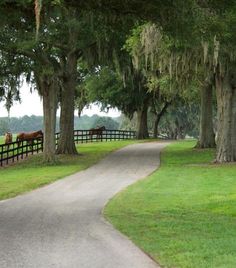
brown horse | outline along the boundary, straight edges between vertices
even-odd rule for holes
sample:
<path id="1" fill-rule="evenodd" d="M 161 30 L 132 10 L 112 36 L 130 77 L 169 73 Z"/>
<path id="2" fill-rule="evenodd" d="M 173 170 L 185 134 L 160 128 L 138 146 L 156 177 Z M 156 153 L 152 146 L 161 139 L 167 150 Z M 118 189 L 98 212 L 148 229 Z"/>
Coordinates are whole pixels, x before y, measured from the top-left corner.
<path id="1" fill-rule="evenodd" d="M 105 126 L 101 126 L 103 127 L 93 128 L 89 130 L 90 139 L 92 140 L 93 135 L 97 135 L 96 136 L 97 139 L 101 139 L 102 138 L 102 134 L 104 130 L 106 130 Z"/>
<path id="2" fill-rule="evenodd" d="M 20 146 L 21 142 L 26 141 L 27 141 L 28 144 L 33 145 L 34 142 L 32 141 L 35 139 L 41 139 L 43 138 L 43 134 L 42 130 L 39 130 L 39 131 L 24 133 L 25 132 L 19 133 L 17 134 L 16 141 L 18 142 L 18 146 Z"/>
<path id="3" fill-rule="evenodd" d="M 12 133 L 8 132 L 6 132 L 5 135 L 5 144 L 6 146 L 7 144 L 9 149 L 10 143 L 12 143 Z"/>

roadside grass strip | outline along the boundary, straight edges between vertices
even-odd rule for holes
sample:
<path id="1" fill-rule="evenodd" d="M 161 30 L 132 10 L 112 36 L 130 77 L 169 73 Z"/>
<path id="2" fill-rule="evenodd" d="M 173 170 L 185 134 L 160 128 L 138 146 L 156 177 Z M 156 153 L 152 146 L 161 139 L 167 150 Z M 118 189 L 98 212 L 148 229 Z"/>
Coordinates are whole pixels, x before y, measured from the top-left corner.
<path id="1" fill-rule="evenodd" d="M 50 183 L 64 177 L 87 168 L 94 164 L 103 158 L 109 153 L 130 144 L 137 143 L 137 141 L 131 140 L 126 140 L 128 141 L 99 142 L 83 144 L 79 144 L 77 147 L 79 155 L 75 156 L 61 155 L 57 156 L 57 161 L 55 165 L 45 165 L 42 160 L 42 154 L 30 156 L 26 159 L 11 166 L 0 168 L 0 200 L 6 199 L 29 191 Z"/>
<path id="2" fill-rule="evenodd" d="M 210 163 L 214 158 L 215 150 L 201 150 L 193 149 L 196 141 L 185 141 L 171 144 L 162 153 L 160 169 L 147 178 L 138 182 L 116 195 L 107 205 L 104 212 L 106 217 L 112 224 L 157 261 L 162 267 L 201 268 L 213 268 L 220 267 L 231 268 L 236 267 L 236 164 L 229 164 L 219 165 Z"/>

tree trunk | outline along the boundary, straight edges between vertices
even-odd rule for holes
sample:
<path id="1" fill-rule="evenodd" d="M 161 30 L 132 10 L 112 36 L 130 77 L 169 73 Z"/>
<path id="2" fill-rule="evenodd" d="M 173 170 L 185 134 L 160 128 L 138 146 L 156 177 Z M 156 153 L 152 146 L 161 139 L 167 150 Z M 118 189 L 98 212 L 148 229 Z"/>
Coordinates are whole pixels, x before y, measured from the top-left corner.
<path id="1" fill-rule="evenodd" d="M 44 124 L 44 148 L 43 153 L 44 157 L 44 161 L 48 163 L 51 163 L 55 162 L 55 134 L 56 122 L 57 100 L 58 102 L 57 96 L 58 92 L 57 90 L 57 86 L 55 81 L 50 81 L 49 83 L 46 81 L 42 81 L 41 85 L 41 91 L 43 99 Z"/>
<path id="2" fill-rule="evenodd" d="M 156 117 L 154 123 L 153 133 L 153 137 L 156 138 L 158 137 L 158 126 L 160 121 L 160 117 L 159 114 L 156 114 Z"/>
<path id="3" fill-rule="evenodd" d="M 144 104 L 142 109 L 138 111 L 137 112 L 138 127 L 137 130 L 137 138 L 140 139 L 144 139 L 149 138 L 148 128 L 147 123 L 147 119 L 148 105 L 146 104 Z"/>
<path id="4" fill-rule="evenodd" d="M 215 143 L 215 136 L 213 128 L 213 116 L 212 97 L 213 89 L 211 84 L 208 84 L 210 85 L 201 88 L 201 102 L 200 123 L 200 133 L 199 140 L 196 147 L 199 148 L 215 148 L 216 144 Z"/>
<path id="5" fill-rule="evenodd" d="M 167 109 L 171 102 L 166 102 L 164 106 L 160 112 L 158 113 L 156 113 L 156 117 L 154 123 L 154 138 L 157 138 L 158 134 L 158 128 L 160 120 L 165 113 Z"/>
<path id="6" fill-rule="evenodd" d="M 64 79 L 63 80 L 63 86 L 61 96 L 61 102 L 60 125 L 60 135 L 57 150 L 57 154 L 77 154 L 77 152 L 74 140 L 74 104 L 76 84 L 77 76 L 76 78 L 77 70 L 77 57 L 76 53 L 72 53 L 68 55 Z"/>
<path id="7" fill-rule="evenodd" d="M 216 78 L 216 85 L 218 116 L 218 120 L 217 143 L 217 149 L 216 162 L 231 162 L 236 161 L 236 87 L 233 86 L 233 82 L 230 74 L 226 74 L 223 76 L 217 73 Z"/>

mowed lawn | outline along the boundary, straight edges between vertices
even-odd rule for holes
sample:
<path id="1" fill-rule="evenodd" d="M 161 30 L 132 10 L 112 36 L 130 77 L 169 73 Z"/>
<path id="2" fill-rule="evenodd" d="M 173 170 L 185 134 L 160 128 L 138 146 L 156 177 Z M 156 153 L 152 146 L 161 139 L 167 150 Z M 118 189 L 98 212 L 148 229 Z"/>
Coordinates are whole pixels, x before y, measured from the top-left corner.
<path id="1" fill-rule="evenodd" d="M 154 258 L 162 267 L 217 268 L 231 268 L 236 267 L 236 164 L 230 164 L 220 165 L 210 164 L 214 156 L 214 150 L 193 150 L 194 142 L 179 142 L 170 145 L 164 152 L 161 159 L 161 168 L 149 177 L 127 188 L 108 203 L 104 212 L 107 218 L 121 231 L 128 236 L 140 247 Z"/>
<path id="2" fill-rule="evenodd" d="M 86 144 L 80 144 L 77 146 L 80 155 L 76 156 L 58 156 L 56 165 L 46 166 L 42 160 L 42 154 L 31 156 L 27 159 L 10 166 L 0 168 L 0 200 L 12 197 L 50 183 L 56 180 L 87 168 L 101 159 L 111 152 L 127 145 L 138 141 L 131 140 L 127 141 L 101 142 L 88 143 Z"/>

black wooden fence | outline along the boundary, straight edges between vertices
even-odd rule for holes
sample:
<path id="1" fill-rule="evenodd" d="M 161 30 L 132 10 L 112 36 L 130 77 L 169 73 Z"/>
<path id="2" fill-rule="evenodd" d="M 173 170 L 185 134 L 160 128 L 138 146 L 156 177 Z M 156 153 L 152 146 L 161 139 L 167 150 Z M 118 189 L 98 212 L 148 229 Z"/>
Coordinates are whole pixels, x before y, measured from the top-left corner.
<path id="1" fill-rule="evenodd" d="M 135 131 L 115 130 L 103 130 L 101 133 L 101 135 L 96 134 L 92 135 L 91 134 L 90 130 L 74 130 L 74 141 L 77 143 L 97 142 L 100 141 L 108 141 L 123 140 L 132 139 L 136 138 L 136 133 Z M 56 145 L 59 139 L 60 133 L 56 133 Z"/>
<path id="2" fill-rule="evenodd" d="M 38 153 L 43 151 L 43 140 L 41 139 L 29 139 L 31 140 L 27 140 L 20 142 L 13 142 L 6 145 L 4 144 L 0 145 L 0 166 L 11 163 L 17 161 L 26 157 L 30 154 Z"/>
<path id="3" fill-rule="evenodd" d="M 38 153 L 43 151 L 43 139 L 29 139 L 31 140 L 26 140 L 22 142 L 13 142 L 6 145 L 1 143 L 0 148 L 0 166 L 6 165 L 14 162 L 33 154 Z M 89 130 L 74 130 L 74 139 L 76 143 L 82 143 L 104 141 L 109 141 L 122 140 L 133 139 L 137 137 L 135 131 L 113 130 L 103 130 L 101 135 L 93 134 L 95 135 L 89 135 L 91 134 Z M 60 133 L 56 133 L 56 146 L 59 139 Z"/>

